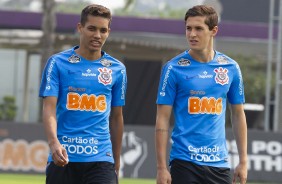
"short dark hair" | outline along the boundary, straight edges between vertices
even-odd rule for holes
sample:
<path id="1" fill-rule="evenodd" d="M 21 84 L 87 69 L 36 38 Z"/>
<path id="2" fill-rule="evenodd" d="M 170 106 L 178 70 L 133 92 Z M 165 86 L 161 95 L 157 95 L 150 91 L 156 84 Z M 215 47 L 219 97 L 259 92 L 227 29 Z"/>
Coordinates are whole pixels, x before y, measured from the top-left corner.
<path id="1" fill-rule="evenodd" d="M 87 21 L 88 15 L 101 17 L 109 19 L 109 26 L 110 26 L 112 18 L 112 17 L 111 13 L 109 9 L 101 5 L 93 4 L 87 6 L 82 10 L 81 14 L 81 18 L 80 23 L 84 26 Z"/>
<path id="2" fill-rule="evenodd" d="M 210 6 L 204 5 L 198 5 L 193 7 L 189 9 L 188 9 L 185 15 L 185 23 L 189 17 L 201 16 L 206 17 L 205 22 L 206 26 L 207 24 L 209 28 L 209 30 L 211 30 L 216 26 L 218 25 L 218 16 L 214 8 Z"/>

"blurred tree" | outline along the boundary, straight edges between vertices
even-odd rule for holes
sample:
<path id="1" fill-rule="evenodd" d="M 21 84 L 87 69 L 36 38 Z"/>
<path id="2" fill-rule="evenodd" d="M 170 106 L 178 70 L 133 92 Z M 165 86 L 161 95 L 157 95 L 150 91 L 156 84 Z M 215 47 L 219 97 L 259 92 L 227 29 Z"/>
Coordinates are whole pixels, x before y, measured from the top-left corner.
<path id="1" fill-rule="evenodd" d="M 123 8 L 124 11 L 126 11 L 134 4 L 135 0 L 125 0 L 125 4 Z"/>
<path id="2" fill-rule="evenodd" d="M 184 15 L 188 8 L 189 8 L 197 4 L 202 4 L 206 1 L 202 0 L 196 0 L 190 1 L 176 0 L 172 1 L 168 0 L 157 0 L 153 1 L 147 0 L 140 1 L 132 0 L 125 0 L 125 3 L 123 8 L 119 8 L 115 10 L 115 14 L 121 16 L 130 16 L 145 17 L 149 17 L 172 19 L 183 19 Z M 219 4 L 218 0 L 214 0 L 209 4 L 215 4 L 215 3 Z"/>
<path id="3" fill-rule="evenodd" d="M 64 2 L 56 3 L 56 7 L 55 8 L 56 12 L 65 13 L 76 14 L 80 14 L 82 9 L 87 5 L 89 4 L 89 1 L 83 0 L 85 1 L 78 0 L 76 1 L 69 2 L 69 1 Z"/>
<path id="4" fill-rule="evenodd" d="M 46 62 L 51 55 L 53 54 L 54 50 L 55 34 L 56 24 L 55 5 L 55 1 L 53 0 L 42 0 L 43 4 L 42 9 L 43 13 L 42 20 L 42 28 L 43 34 L 41 40 L 41 65 L 40 78 L 44 67 L 45 67 Z M 39 122 L 43 122 L 41 121 L 42 115 L 42 111 L 38 111 L 40 112 L 39 118 Z M 40 102 L 40 107 L 42 107 L 42 99 Z"/>
<path id="5" fill-rule="evenodd" d="M 251 57 L 239 55 L 233 55 L 235 56 L 230 55 L 230 57 L 237 61 L 239 63 L 243 77 L 245 87 L 245 91 L 246 103 L 254 103 L 261 104 L 264 102 L 266 85 L 266 73 L 265 75 L 266 62 L 262 59 L 258 57 L 253 56 Z M 272 81 L 272 88 L 274 88 L 274 81 Z"/>
<path id="6" fill-rule="evenodd" d="M 237 61 L 240 66 L 244 82 L 245 98 L 246 103 L 260 104 L 264 104 L 265 99 L 266 79 L 266 72 L 265 74 L 266 68 L 266 64 L 265 60 L 261 59 L 261 57 L 237 55 L 227 54 L 228 55 L 236 61 Z M 262 128 L 260 123 L 261 119 L 260 113 L 261 115 L 262 111 L 253 111 L 249 110 L 244 112 L 246 112 L 246 113 L 248 128 Z M 227 111 L 226 118 L 226 125 L 227 127 L 231 127 L 230 115 L 230 111 Z M 274 90 L 274 81 L 275 77 L 273 75 L 271 83 L 272 91 Z"/>
<path id="7" fill-rule="evenodd" d="M 53 0 L 41 0 L 43 1 L 43 5 L 42 9 L 43 13 L 42 22 L 42 29 L 43 33 L 41 41 L 42 49 L 41 56 L 41 69 L 43 69 L 47 60 L 53 54 L 54 50 L 55 33 L 56 25 L 55 6 L 55 1 Z"/>
<path id="8" fill-rule="evenodd" d="M 17 108 L 15 104 L 15 97 L 11 96 L 4 96 L 3 98 L 3 102 L 4 103 L 0 104 L 0 120 L 10 120 L 8 121 L 14 120 L 14 119 L 16 116 L 16 112 Z"/>

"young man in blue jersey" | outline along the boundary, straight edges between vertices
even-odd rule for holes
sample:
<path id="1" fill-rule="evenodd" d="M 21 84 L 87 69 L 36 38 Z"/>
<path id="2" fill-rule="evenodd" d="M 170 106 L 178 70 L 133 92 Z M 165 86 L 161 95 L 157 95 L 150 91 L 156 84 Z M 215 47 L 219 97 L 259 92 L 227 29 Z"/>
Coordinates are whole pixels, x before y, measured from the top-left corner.
<path id="1" fill-rule="evenodd" d="M 157 179 L 157 184 L 227 184 L 239 182 L 245 184 L 247 177 L 247 130 L 245 114 L 243 109 L 244 97 L 243 81 L 239 66 L 233 59 L 213 49 L 213 40 L 217 33 L 218 29 L 218 15 L 212 7 L 201 5 L 193 7 L 186 12 L 185 18 L 186 38 L 190 48 L 167 62 L 163 68 L 160 80 L 157 101 L 156 133 Z M 237 144 L 239 159 L 239 163 L 235 169 L 233 179 L 231 177 L 225 133 L 225 120 L 226 102 L 230 103 L 232 116 L 232 125 L 235 138 Z M 168 172 L 166 161 L 166 155 L 169 127 L 169 122 L 172 110 L 173 109 L 175 122 L 172 134 L 172 145 L 169 162 L 170 168 Z"/>
<path id="2" fill-rule="evenodd" d="M 43 121 L 47 137 L 50 150 L 46 172 L 46 184 L 117 184 L 120 161 L 121 144 L 123 131 L 123 122 L 122 107 L 125 103 L 125 98 L 127 79 L 125 66 L 121 62 L 102 51 L 102 47 L 108 37 L 110 32 L 111 14 L 108 8 L 98 5 L 89 5 L 82 10 L 81 15 L 81 19 L 77 26 L 77 29 L 80 35 L 80 41 L 79 45 L 51 56 L 48 61 L 43 72 L 39 95 L 43 100 Z"/>

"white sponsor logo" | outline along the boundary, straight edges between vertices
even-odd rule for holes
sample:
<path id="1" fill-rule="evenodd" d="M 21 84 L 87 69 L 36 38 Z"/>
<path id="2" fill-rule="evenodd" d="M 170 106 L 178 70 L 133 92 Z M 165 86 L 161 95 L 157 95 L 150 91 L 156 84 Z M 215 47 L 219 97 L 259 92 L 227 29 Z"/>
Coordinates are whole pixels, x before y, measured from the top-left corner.
<path id="1" fill-rule="evenodd" d="M 199 148 L 196 148 L 190 145 L 189 147 L 188 145 L 188 149 L 191 153 L 190 154 L 192 160 L 196 160 L 202 162 L 213 162 L 220 161 L 219 153 L 218 155 L 219 147 L 215 145 L 215 146 L 211 148 L 209 147 L 204 146 Z"/>
<path id="2" fill-rule="evenodd" d="M 76 137 L 71 137 L 63 136 L 62 139 L 62 146 L 69 152 L 67 153 L 76 154 L 95 154 L 99 153 L 97 144 L 99 143 L 97 139 L 93 138 L 87 139 L 88 138 Z"/>
<path id="3" fill-rule="evenodd" d="M 167 85 L 167 81 L 169 77 L 170 72 L 173 67 L 170 65 L 167 70 L 163 81 L 162 90 L 160 93 L 161 96 L 165 96 L 165 89 Z"/>
<path id="4" fill-rule="evenodd" d="M 126 71 L 125 70 L 121 70 L 122 76 L 123 76 L 122 83 L 122 87 L 121 88 L 122 92 L 121 99 L 125 99 L 126 84 Z"/>
<path id="5" fill-rule="evenodd" d="M 243 81 L 241 72 L 238 64 L 236 64 L 236 67 L 239 73 L 239 81 L 240 79 L 239 86 L 239 94 L 242 95 L 243 95 Z"/>
<path id="6" fill-rule="evenodd" d="M 214 75 L 209 75 L 207 71 L 204 71 L 203 74 L 198 74 L 199 78 L 205 79 L 210 78 L 214 77 L 212 76 Z"/>
<path id="7" fill-rule="evenodd" d="M 50 86 L 51 79 L 50 81 L 51 77 L 51 75 L 54 65 L 55 61 L 56 60 L 52 59 L 48 69 L 47 71 L 47 75 L 46 79 L 47 81 L 46 90 L 50 90 L 51 88 L 51 84 Z"/>
<path id="8" fill-rule="evenodd" d="M 91 71 L 92 70 L 88 69 L 87 68 L 86 73 L 82 73 L 82 76 L 87 77 L 97 76 L 96 75 L 95 73 L 91 73 Z"/>

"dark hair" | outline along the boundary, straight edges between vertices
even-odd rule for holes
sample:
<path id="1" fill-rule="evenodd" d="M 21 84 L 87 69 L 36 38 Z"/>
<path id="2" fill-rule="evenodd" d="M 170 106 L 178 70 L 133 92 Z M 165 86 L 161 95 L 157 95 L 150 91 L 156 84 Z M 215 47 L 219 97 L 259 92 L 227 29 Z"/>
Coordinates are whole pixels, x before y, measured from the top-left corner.
<path id="1" fill-rule="evenodd" d="M 207 24 L 209 28 L 209 30 L 211 30 L 216 26 L 218 25 L 218 16 L 214 8 L 210 6 L 204 5 L 198 5 L 193 7 L 189 9 L 188 9 L 185 15 L 185 23 L 189 17 L 201 16 L 206 17 L 205 22 L 206 26 Z"/>
<path id="2" fill-rule="evenodd" d="M 91 5 L 89 5 L 84 8 L 81 13 L 81 18 L 80 23 L 84 26 L 87 21 L 88 15 L 101 17 L 109 19 L 109 26 L 110 26 L 112 18 L 111 13 L 109 9 L 101 5 L 93 4 Z"/>

